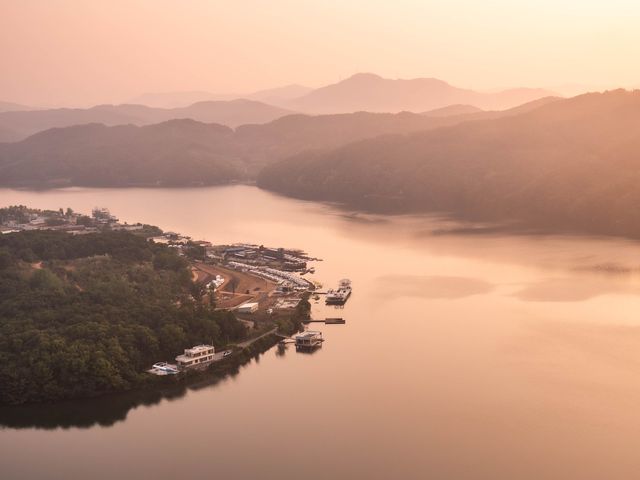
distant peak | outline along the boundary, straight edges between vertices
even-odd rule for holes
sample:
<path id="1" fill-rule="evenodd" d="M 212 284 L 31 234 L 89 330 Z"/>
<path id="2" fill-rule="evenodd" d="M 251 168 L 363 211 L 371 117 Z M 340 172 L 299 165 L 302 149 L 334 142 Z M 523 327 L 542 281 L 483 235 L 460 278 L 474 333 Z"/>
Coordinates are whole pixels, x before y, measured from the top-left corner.
<path id="1" fill-rule="evenodd" d="M 381 80 L 384 78 L 376 74 L 364 72 L 361 73 L 357 73 L 348 78 L 347 80 Z"/>

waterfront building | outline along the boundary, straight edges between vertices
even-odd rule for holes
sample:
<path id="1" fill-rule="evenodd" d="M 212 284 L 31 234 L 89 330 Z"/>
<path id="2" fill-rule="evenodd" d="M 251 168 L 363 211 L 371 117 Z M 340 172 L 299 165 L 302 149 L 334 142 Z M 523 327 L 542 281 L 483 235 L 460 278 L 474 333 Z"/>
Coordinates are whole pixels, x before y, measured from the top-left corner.
<path id="1" fill-rule="evenodd" d="M 301 350 L 311 350 L 321 346 L 323 340 L 322 336 L 322 332 L 318 331 L 313 331 L 309 330 L 294 336 L 295 343 L 296 349 Z"/>
<path id="2" fill-rule="evenodd" d="M 184 350 L 184 354 L 177 356 L 176 359 L 177 364 L 180 369 L 185 369 L 213 361 L 215 352 L 214 346 L 201 344 Z"/>

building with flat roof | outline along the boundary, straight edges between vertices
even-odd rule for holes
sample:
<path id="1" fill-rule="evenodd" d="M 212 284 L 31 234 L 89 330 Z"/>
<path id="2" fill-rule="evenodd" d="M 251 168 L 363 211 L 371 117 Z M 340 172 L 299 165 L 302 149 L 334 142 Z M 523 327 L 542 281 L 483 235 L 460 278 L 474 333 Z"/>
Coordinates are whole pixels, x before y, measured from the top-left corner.
<path id="1" fill-rule="evenodd" d="M 259 304 L 256 302 L 247 302 L 237 307 L 237 309 L 236 309 L 238 313 L 254 313 L 258 310 Z"/>
<path id="2" fill-rule="evenodd" d="M 176 360 L 177 364 L 180 369 L 186 369 L 205 363 L 210 362 L 214 359 L 215 349 L 212 345 L 201 344 L 184 350 L 184 354 L 176 356 Z"/>
<path id="3" fill-rule="evenodd" d="M 318 331 L 313 331 L 309 330 L 295 335 L 294 337 L 296 349 L 303 350 L 309 350 L 314 349 L 322 345 L 323 340 L 322 336 L 322 332 Z"/>

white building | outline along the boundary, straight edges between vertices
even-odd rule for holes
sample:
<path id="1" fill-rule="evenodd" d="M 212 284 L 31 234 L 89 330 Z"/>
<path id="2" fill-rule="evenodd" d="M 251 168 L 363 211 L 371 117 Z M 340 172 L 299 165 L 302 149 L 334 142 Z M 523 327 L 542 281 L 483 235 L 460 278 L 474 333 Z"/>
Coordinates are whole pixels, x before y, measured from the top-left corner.
<path id="1" fill-rule="evenodd" d="M 322 345 L 323 340 L 322 336 L 322 332 L 318 331 L 313 331 L 309 330 L 294 336 L 296 349 L 299 350 L 309 350 L 314 349 Z"/>
<path id="2" fill-rule="evenodd" d="M 176 357 L 177 366 L 181 369 L 186 369 L 201 364 L 213 361 L 215 352 L 214 346 L 204 344 L 195 346 L 189 349 L 185 349 L 184 354 Z"/>
<path id="3" fill-rule="evenodd" d="M 237 307 L 237 312 L 242 313 L 254 313 L 258 310 L 259 304 L 256 302 L 247 302 Z"/>

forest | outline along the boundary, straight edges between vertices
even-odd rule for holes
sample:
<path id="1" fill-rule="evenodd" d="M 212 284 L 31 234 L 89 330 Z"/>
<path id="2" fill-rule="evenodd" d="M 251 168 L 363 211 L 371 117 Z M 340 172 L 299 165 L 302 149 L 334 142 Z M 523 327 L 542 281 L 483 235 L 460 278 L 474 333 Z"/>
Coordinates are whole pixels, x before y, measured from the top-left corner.
<path id="1" fill-rule="evenodd" d="M 0 404 L 14 404 L 96 396 L 101 394 L 132 389 L 148 380 L 143 372 L 154 362 L 171 359 L 184 348 L 204 342 L 220 345 L 243 338 L 246 334 L 245 327 L 229 312 L 216 311 L 210 306 L 194 301 L 199 287 L 192 281 L 187 261 L 165 246 L 151 243 L 141 236 L 126 232 L 106 232 L 74 236 L 68 233 L 51 231 L 25 231 L 0 235 Z"/>
<path id="2" fill-rule="evenodd" d="M 454 126 L 404 135 L 388 135 L 353 143 L 333 150 L 306 152 L 266 167 L 258 177 L 258 187 L 305 199 L 340 202 L 353 208 L 386 213 L 439 213 L 465 220 L 503 224 L 525 230 L 601 234 L 640 237 L 640 217 L 636 208 L 640 200 L 640 155 L 640 91 L 617 91 L 589 94 L 550 103 L 526 113 L 506 118 L 468 122 Z"/>

